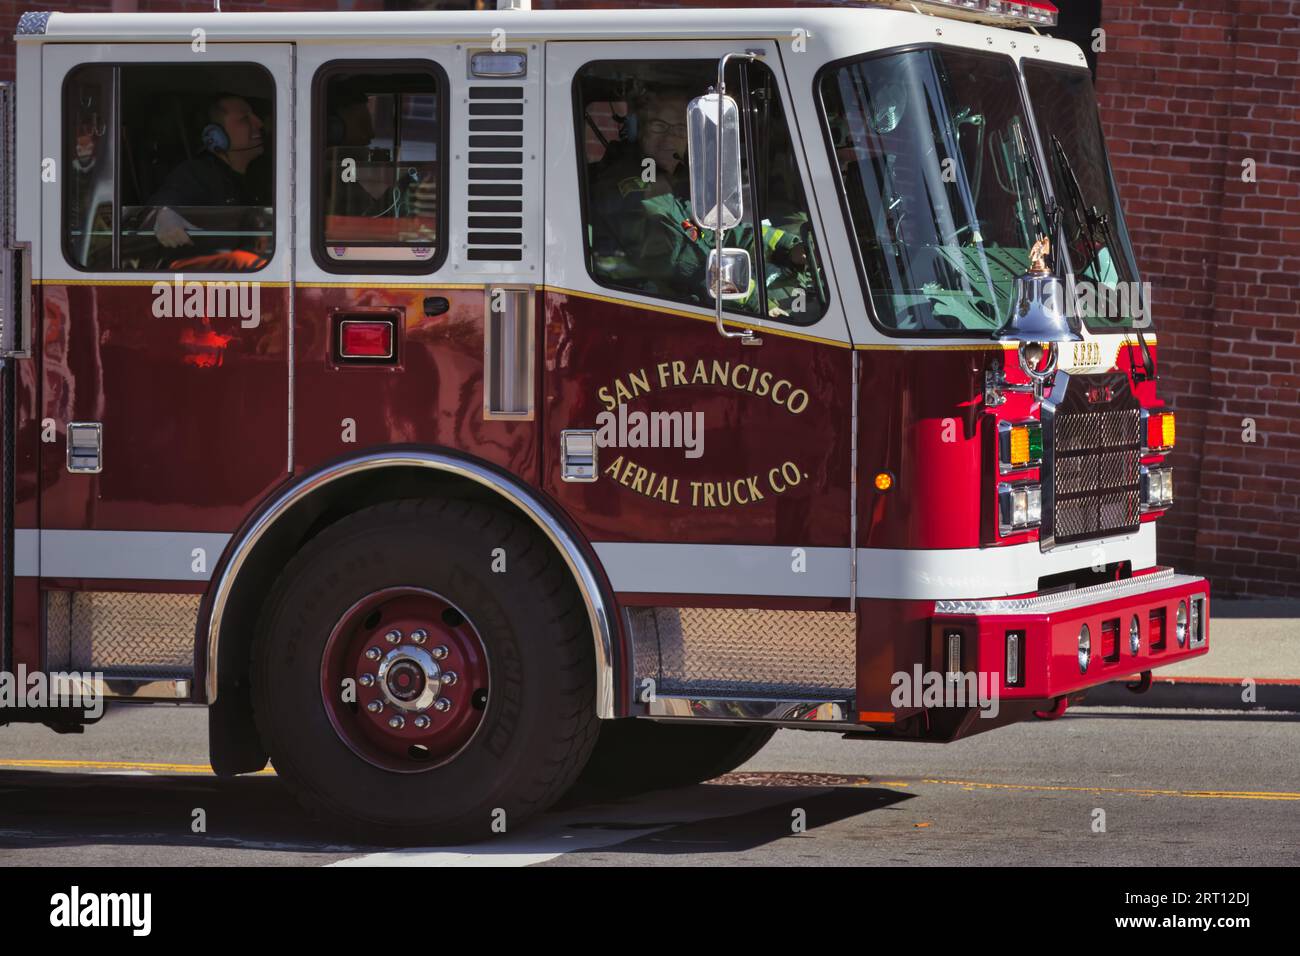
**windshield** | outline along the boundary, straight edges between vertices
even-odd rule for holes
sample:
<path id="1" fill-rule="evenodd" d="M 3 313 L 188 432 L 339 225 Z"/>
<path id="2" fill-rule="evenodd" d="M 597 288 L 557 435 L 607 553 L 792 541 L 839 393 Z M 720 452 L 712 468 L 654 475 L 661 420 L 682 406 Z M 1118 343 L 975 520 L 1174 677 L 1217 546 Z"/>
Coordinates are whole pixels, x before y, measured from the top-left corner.
<path id="1" fill-rule="evenodd" d="M 986 334 L 1001 326 L 1008 315 L 1014 278 L 1027 270 L 1033 239 L 1048 231 L 1042 185 L 1031 157 L 1029 126 L 1014 65 L 1008 58 L 957 50 L 918 50 L 861 59 L 831 69 L 820 79 L 821 100 L 857 245 L 857 252 L 878 322 L 887 329 L 909 332 L 979 331 Z"/>
<path id="2" fill-rule="evenodd" d="M 1147 326 L 1147 297 L 1140 296 L 1137 269 L 1106 153 L 1091 79 L 1087 70 L 1035 62 L 1024 62 L 1024 75 L 1065 233 L 1067 254 L 1076 285 L 1075 303 L 1081 317 L 1093 331 Z"/>

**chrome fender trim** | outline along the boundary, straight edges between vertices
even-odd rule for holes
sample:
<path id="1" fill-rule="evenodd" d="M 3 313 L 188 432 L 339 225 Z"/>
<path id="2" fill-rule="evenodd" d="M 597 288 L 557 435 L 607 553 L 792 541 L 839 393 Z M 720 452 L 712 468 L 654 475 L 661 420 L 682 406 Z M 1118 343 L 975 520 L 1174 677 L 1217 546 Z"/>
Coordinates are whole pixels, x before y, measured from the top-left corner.
<path id="1" fill-rule="evenodd" d="M 343 462 L 311 475 L 280 495 L 229 549 L 229 557 L 211 593 L 212 600 L 209 618 L 205 692 L 207 704 L 216 702 L 218 687 L 218 657 L 223 613 L 240 570 L 259 541 L 283 514 L 307 497 L 336 480 L 368 471 L 396 467 L 420 467 L 447 473 L 471 480 L 492 490 L 524 512 L 541 529 L 563 557 L 581 593 L 591 625 L 596 661 L 596 710 L 598 718 L 614 717 L 613 619 L 603 597 L 597 577 L 577 541 L 538 498 L 522 484 L 474 462 L 433 451 L 376 452 Z"/>

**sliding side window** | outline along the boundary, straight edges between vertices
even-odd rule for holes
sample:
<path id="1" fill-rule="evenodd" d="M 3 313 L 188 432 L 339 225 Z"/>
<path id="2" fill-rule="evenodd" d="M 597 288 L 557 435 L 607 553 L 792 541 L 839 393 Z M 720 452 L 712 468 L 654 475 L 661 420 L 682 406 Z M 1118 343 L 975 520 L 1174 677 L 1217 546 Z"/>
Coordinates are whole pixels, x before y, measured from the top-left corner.
<path id="1" fill-rule="evenodd" d="M 204 272 L 254 271 L 263 267 L 274 253 L 274 83 L 265 69 L 257 64 L 186 64 L 95 64 L 77 68 L 68 75 L 63 89 L 63 196 L 62 227 L 65 255 L 70 263 L 85 271 L 175 271 Z"/>

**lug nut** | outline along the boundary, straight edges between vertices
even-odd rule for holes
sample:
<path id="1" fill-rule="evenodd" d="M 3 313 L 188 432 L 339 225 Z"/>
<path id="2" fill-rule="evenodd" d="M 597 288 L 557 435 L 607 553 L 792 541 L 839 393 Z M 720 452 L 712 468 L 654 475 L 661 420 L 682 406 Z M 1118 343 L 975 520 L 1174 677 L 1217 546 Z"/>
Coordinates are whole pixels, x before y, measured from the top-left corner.
<path id="1" fill-rule="evenodd" d="M 443 697 L 437 699 L 434 705 L 435 709 L 440 712 L 446 712 L 451 708 L 452 702 L 447 698 Z"/>
<path id="2" fill-rule="evenodd" d="M 431 722 L 429 716 L 422 714 L 415 718 L 413 722 L 415 727 L 422 730 L 428 728 Z"/>
<path id="3" fill-rule="evenodd" d="M 363 673 L 359 679 L 359 684 L 363 687 L 369 687 L 373 685 L 375 681 L 374 675 L 367 673 Z"/>
<path id="4" fill-rule="evenodd" d="M 422 629 L 415 629 L 411 635 L 411 640 L 417 645 L 422 644 L 427 640 L 428 634 L 426 630 Z"/>
<path id="5" fill-rule="evenodd" d="M 371 713 L 379 713 L 383 710 L 383 705 L 382 701 L 376 699 L 371 701 L 367 705 L 367 710 Z"/>
<path id="6" fill-rule="evenodd" d="M 444 646 L 440 645 L 432 649 L 430 653 L 435 660 L 442 660 L 448 655 L 448 649 Z"/>
<path id="7" fill-rule="evenodd" d="M 399 715 L 395 715 L 389 719 L 388 723 L 389 727 L 395 730 L 401 730 L 404 726 L 405 721 L 403 717 Z"/>
<path id="8" fill-rule="evenodd" d="M 454 685 L 458 679 L 458 675 L 452 671 L 447 671 L 442 675 L 441 680 L 444 685 Z"/>
<path id="9" fill-rule="evenodd" d="M 388 631 L 385 635 L 385 640 L 391 644 L 396 644 L 400 642 L 403 636 L 401 631 L 396 629 Z"/>
<path id="10" fill-rule="evenodd" d="M 365 655 L 367 659 L 372 661 L 377 660 L 381 657 L 381 650 L 377 647 L 372 647 L 366 650 Z"/>

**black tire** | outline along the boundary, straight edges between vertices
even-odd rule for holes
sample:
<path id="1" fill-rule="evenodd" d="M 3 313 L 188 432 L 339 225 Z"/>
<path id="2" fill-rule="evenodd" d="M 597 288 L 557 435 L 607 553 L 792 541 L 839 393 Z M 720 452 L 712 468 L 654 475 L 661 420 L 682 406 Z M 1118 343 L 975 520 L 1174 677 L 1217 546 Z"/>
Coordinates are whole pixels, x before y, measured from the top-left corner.
<path id="1" fill-rule="evenodd" d="M 706 781 L 731 771 L 747 762 L 767 744 L 775 733 L 775 728 L 706 725 L 664 724 L 638 718 L 602 721 L 595 748 L 573 791 L 575 798 L 619 795 L 688 786 Z"/>
<path id="2" fill-rule="evenodd" d="M 401 500 L 366 508 L 331 525 L 310 541 L 283 570 L 265 605 L 252 653 L 251 686 L 256 726 L 277 773 L 312 813 L 362 838 L 390 843 L 472 841 L 499 833 L 502 809 L 507 832 L 560 798 L 584 766 L 596 739 L 594 651 L 585 607 L 568 571 L 535 527 L 499 508 L 461 500 Z M 367 762 L 335 731 L 322 696 L 321 660 L 333 627 L 366 595 L 392 587 L 422 588 L 445 596 L 472 622 L 486 651 L 491 682 L 477 729 L 464 747 L 444 764 L 402 774 Z M 490 566 L 494 548 L 505 549 L 507 571 L 495 574 Z"/>

